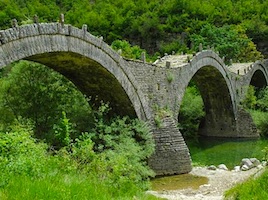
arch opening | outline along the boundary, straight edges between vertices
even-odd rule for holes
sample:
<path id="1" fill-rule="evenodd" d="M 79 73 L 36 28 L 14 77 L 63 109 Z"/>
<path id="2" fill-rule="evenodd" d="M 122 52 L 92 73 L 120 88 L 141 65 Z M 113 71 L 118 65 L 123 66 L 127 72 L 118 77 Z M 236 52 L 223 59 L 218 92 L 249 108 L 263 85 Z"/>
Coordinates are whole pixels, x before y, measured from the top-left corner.
<path id="1" fill-rule="evenodd" d="M 110 104 L 111 110 L 109 113 L 110 116 L 116 115 L 123 116 L 127 115 L 132 118 L 137 116 L 134 108 L 128 96 L 123 88 L 114 75 L 110 73 L 107 69 L 97 62 L 91 59 L 76 53 L 68 52 L 51 52 L 47 53 L 39 54 L 26 58 L 26 60 L 37 62 L 45 65 L 53 69 L 63 75 L 68 79 L 73 82 L 76 86 L 82 93 L 88 97 L 91 97 L 91 102 L 94 106 L 98 107 L 102 102 Z"/>
<path id="2" fill-rule="evenodd" d="M 210 66 L 204 66 L 198 70 L 192 78 L 189 85 L 194 83 L 196 88 L 198 88 L 203 101 L 204 109 L 204 116 L 200 121 L 198 129 L 198 135 L 218 137 L 236 137 L 235 118 L 232 101 L 229 90 L 225 79 L 218 69 L 214 67 Z M 179 123 L 180 121 L 180 114 L 179 116 Z"/>
<path id="3" fill-rule="evenodd" d="M 253 75 L 250 82 L 250 85 L 254 86 L 257 90 L 265 88 L 267 86 L 267 82 L 264 74 L 261 70 L 256 70 Z"/>

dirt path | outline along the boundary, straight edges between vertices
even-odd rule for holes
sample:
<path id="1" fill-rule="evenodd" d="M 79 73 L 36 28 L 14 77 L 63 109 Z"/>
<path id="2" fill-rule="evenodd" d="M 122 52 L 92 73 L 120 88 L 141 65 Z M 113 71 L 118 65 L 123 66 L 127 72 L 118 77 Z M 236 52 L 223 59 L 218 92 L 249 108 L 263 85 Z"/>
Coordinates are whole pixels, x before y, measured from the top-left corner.
<path id="1" fill-rule="evenodd" d="M 199 176 L 203 176 L 208 177 L 209 181 L 207 185 L 201 185 L 198 190 L 194 190 L 190 188 L 188 189 L 168 191 L 150 191 L 148 192 L 154 195 L 171 200 L 222 200 L 224 192 L 236 184 L 243 181 L 247 179 L 251 176 L 261 172 L 263 170 L 256 168 L 246 171 L 239 171 L 239 172 L 220 170 L 218 169 L 214 171 L 208 169 L 204 167 L 194 167 L 191 174 Z"/>

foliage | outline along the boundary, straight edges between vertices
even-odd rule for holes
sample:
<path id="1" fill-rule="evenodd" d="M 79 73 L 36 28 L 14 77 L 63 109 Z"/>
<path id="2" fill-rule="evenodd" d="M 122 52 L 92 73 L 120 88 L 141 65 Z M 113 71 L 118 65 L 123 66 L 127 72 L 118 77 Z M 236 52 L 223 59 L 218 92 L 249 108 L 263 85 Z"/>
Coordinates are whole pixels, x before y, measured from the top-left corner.
<path id="1" fill-rule="evenodd" d="M 81 131 L 85 131 L 89 126 L 87 122 L 90 118 L 91 109 L 86 99 L 76 88 L 73 84 L 61 75 L 46 67 L 32 62 L 21 61 L 10 68 L 10 72 L 5 72 L 1 80 L 0 89 L 0 102 L 3 113 L 7 114 L 7 118 L 2 120 L 3 126 L 6 127 L 16 121 L 23 123 L 30 121 L 34 126 L 34 134 L 39 138 L 44 139 L 53 144 L 53 141 L 58 142 L 58 139 L 55 138 L 54 131 L 59 131 L 65 120 L 60 118 L 64 110 L 66 116 L 70 116 L 70 122 L 75 131 L 68 130 L 72 139 Z M 69 128 L 66 125 L 65 128 Z"/>
<path id="2" fill-rule="evenodd" d="M 146 124 L 137 120 L 131 120 L 127 118 L 119 118 L 109 121 L 104 120 L 104 116 L 108 108 L 105 104 L 99 108 L 95 115 L 94 127 L 73 141 L 67 140 L 69 121 L 63 111 L 62 125 L 57 128 L 58 132 L 63 134 L 57 137 L 63 137 L 62 141 L 66 146 L 57 151 L 53 151 L 53 155 L 47 152 L 48 146 L 43 143 L 38 143 L 29 133 L 27 129 L 21 129 L 18 127 L 12 127 L 12 131 L 5 133 L 0 133 L 0 168 L 1 172 L 0 181 L 0 195 L 1 199 L 20 198 L 32 199 L 41 198 L 60 198 L 77 199 L 78 196 L 91 199 L 110 199 L 114 198 L 119 199 L 128 199 L 136 196 L 140 196 L 145 199 L 152 199 L 141 193 L 150 186 L 147 178 L 154 175 L 147 165 L 146 160 L 153 152 L 154 148 L 152 136 Z M 19 185 L 23 182 L 23 188 Z M 76 189 L 79 188 L 79 195 Z M 58 185 L 54 189 L 53 185 Z"/>
<path id="3" fill-rule="evenodd" d="M 156 52 L 167 53 L 184 51 L 185 52 L 189 51 L 192 36 L 200 35 L 199 40 L 205 36 L 199 34 L 209 23 L 211 27 L 209 34 L 213 34 L 217 33 L 218 39 L 210 42 L 218 42 L 210 45 L 219 48 L 221 54 L 229 58 L 234 54 L 233 60 L 251 60 L 259 57 L 254 44 L 247 38 L 251 38 L 255 42 L 267 41 L 268 35 L 268 12 L 266 8 L 268 3 L 262 0 L 242 0 L 233 1 L 229 0 L 210 0 L 206 1 L 194 0 L 189 1 L 185 0 L 153 0 L 149 1 L 145 0 L 140 0 L 136 1 L 132 0 L 127 1 L 119 0 L 115 1 L 75 0 L 64 0 L 60 1 L 56 0 L 5 0 L 0 2 L 0 29 L 4 29 L 10 27 L 10 21 L 14 18 L 18 19 L 19 24 L 32 20 L 33 15 L 38 14 L 40 22 L 53 22 L 58 21 L 59 13 L 64 13 L 66 22 L 78 27 L 87 24 L 91 33 L 97 36 L 103 35 L 105 41 L 110 44 L 117 39 L 130 41 L 131 44 L 140 46 L 152 55 Z M 238 33 L 237 41 L 233 40 Z M 221 39 L 223 43 L 219 46 Z M 196 48 L 200 43 L 196 43 Z M 242 44 L 243 40 L 246 44 Z M 228 30 L 230 34 L 226 33 Z"/>
<path id="4" fill-rule="evenodd" d="M 263 160 L 267 162 L 268 160 L 268 146 L 264 147 L 264 149 L 262 151 L 264 154 Z"/>
<path id="5" fill-rule="evenodd" d="M 63 110 L 62 114 L 62 118 L 59 124 L 54 124 L 53 130 L 54 130 L 56 142 L 54 140 L 54 145 L 58 148 L 71 145 L 70 144 L 71 142 L 70 134 L 71 136 L 72 127 L 71 122 L 70 124 L 68 117 L 67 119 L 66 114 Z M 55 145 L 56 144 L 58 145 Z"/>
<path id="6" fill-rule="evenodd" d="M 178 126 L 184 137 L 195 137 L 197 134 L 199 126 L 199 124 L 201 120 L 205 115 L 203 101 L 201 96 L 196 86 L 194 85 L 186 88 L 186 90 L 180 107 L 180 111 L 178 119 L 179 122 Z"/>
<path id="7" fill-rule="evenodd" d="M 266 137 L 268 137 L 268 123 L 267 121 L 268 117 L 268 113 L 266 112 L 261 111 L 257 110 L 249 110 L 254 122 L 256 125 L 259 131 L 261 136 Z"/>
<path id="8" fill-rule="evenodd" d="M 265 88 L 264 88 L 259 91 L 258 92 L 256 96 L 257 96 L 256 109 L 260 110 L 264 112 L 268 112 L 268 86 Z"/>
<path id="9" fill-rule="evenodd" d="M 122 51 L 122 56 L 127 57 L 125 58 L 137 59 L 141 59 L 141 53 L 146 51 L 144 50 L 139 47 L 135 45 L 136 46 L 131 46 L 130 43 L 124 40 L 123 41 L 119 40 L 115 40 L 111 45 L 111 46 L 114 50 L 121 51 Z"/>
<path id="10" fill-rule="evenodd" d="M 183 51 L 183 53 L 187 53 L 189 50 L 187 46 L 182 40 L 182 39 L 175 39 L 170 42 L 162 42 L 160 45 L 160 46 L 159 50 L 162 55 L 166 54 L 164 53 L 170 54 L 170 55 L 174 53 L 179 53 L 180 55 Z"/>
<path id="11" fill-rule="evenodd" d="M 192 34 L 191 37 L 191 41 L 194 45 L 194 50 L 198 51 L 198 48 L 200 43 L 205 47 L 209 46 L 214 47 L 216 51 L 219 51 L 221 57 L 224 56 L 227 61 L 231 60 L 238 62 L 242 62 L 253 61 L 262 57 L 258 51 L 257 53 L 256 47 L 252 41 L 245 35 L 245 30 L 240 26 L 226 26 L 218 27 L 208 24 L 201 29 L 200 33 Z"/>
<path id="12" fill-rule="evenodd" d="M 229 198 L 237 200 L 256 199 L 267 199 L 268 197 L 268 185 L 267 181 L 268 177 L 268 170 L 266 169 L 261 175 L 255 178 L 253 177 L 245 182 L 239 184 L 234 187 L 226 192 L 225 195 L 226 198 Z"/>
<path id="13" fill-rule="evenodd" d="M 20 127 L 13 127 L 14 131 L 3 133 L 5 132 L 0 132 L 0 167 L 1 171 L 0 180 L 0 187 L 6 184 L 10 176 L 22 174 L 20 175 L 28 175 L 32 177 L 38 177 L 42 175 L 45 171 L 44 167 L 47 163 L 46 164 L 47 159 L 46 148 L 47 150 L 47 145 L 43 143 L 36 143 L 36 140 L 32 138 L 28 130 L 24 128 Z"/>
<path id="14" fill-rule="evenodd" d="M 172 72 L 169 71 L 169 73 L 168 71 L 166 77 L 167 75 L 167 79 L 168 83 L 171 83 L 174 79 L 174 74 L 173 76 Z"/>
<path id="15" fill-rule="evenodd" d="M 256 105 L 257 101 L 257 97 L 255 95 L 255 91 L 254 86 L 251 86 L 251 85 L 247 88 L 247 92 L 244 98 L 241 102 L 242 106 L 247 109 L 254 109 Z"/>
<path id="16" fill-rule="evenodd" d="M 153 176 L 153 172 L 147 167 L 146 162 L 149 156 L 153 153 L 154 149 L 154 142 L 151 134 L 146 124 L 137 120 L 131 120 L 127 117 L 120 118 L 116 118 L 110 121 L 106 121 L 104 115 L 108 112 L 108 108 L 106 104 L 102 105 L 97 113 L 95 113 L 95 122 L 93 127 L 88 134 L 84 134 L 82 138 L 87 139 L 88 136 L 94 143 L 93 148 L 94 152 L 102 154 L 102 159 L 106 160 L 107 167 L 103 166 L 104 172 L 108 172 L 107 169 L 108 168 L 113 171 L 112 176 L 117 175 L 114 185 L 118 180 L 119 177 L 122 182 L 122 178 L 124 181 L 131 180 L 138 182 L 144 179 L 149 176 Z M 118 167 L 118 165 L 122 165 L 125 167 Z M 99 166 L 98 162 L 95 167 Z"/>
<path id="17" fill-rule="evenodd" d="M 267 113 L 268 107 L 268 87 L 259 90 L 255 90 L 254 86 L 249 86 L 247 93 L 243 101 L 242 102 L 242 106 L 249 111 L 253 119 L 253 120 L 257 127 L 261 135 L 261 136 L 266 137 L 268 136 L 268 121 L 267 123 L 268 115 L 268 111 Z"/>

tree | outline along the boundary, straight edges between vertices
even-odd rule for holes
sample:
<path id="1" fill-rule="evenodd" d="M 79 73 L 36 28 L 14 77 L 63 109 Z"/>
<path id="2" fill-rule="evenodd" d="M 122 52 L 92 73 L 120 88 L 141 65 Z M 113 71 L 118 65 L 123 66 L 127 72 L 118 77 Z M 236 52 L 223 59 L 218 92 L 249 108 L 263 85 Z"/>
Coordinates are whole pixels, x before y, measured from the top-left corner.
<path id="1" fill-rule="evenodd" d="M 219 51 L 221 57 L 225 56 L 227 62 L 231 59 L 236 62 L 254 61 L 258 59 L 262 58 L 261 53 L 256 50 L 256 45 L 246 36 L 245 31 L 241 26 L 232 26 L 226 25 L 221 27 L 217 27 L 210 24 L 206 24 L 201 30 L 199 34 L 195 34 L 191 35 L 191 41 L 194 45 L 194 50 L 198 52 L 198 47 L 201 42 L 205 47 L 207 46 L 214 47 L 216 51 Z"/>
<path id="2" fill-rule="evenodd" d="M 62 122 L 61 118 L 63 110 L 70 121 L 78 131 L 76 132 L 85 131 L 88 127 L 88 120 L 90 119 L 91 109 L 86 99 L 76 88 L 73 84 L 61 75 L 46 67 L 36 63 L 21 61 L 13 66 L 11 70 L 1 81 L 0 89 L 2 110 L 3 108 L 7 112 L 13 114 L 8 116 L 14 116 L 14 119 L 22 123 L 29 121 L 33 124 L 35 135 L 39 138 L 44 138 L 50 141 L 53 141 L 54 134 L 53 125 Z"/>

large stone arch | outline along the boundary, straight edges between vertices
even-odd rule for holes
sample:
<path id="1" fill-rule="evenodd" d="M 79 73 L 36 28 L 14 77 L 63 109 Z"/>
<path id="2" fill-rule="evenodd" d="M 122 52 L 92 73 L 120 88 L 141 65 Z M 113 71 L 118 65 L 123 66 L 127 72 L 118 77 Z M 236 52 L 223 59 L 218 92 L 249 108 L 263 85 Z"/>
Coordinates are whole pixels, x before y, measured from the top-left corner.
<path id="1" fill-rule="evenodd" d="M 201 122 L 200 127 L 200 134 L 208 136 L 231 137 L 236 137 L 237 134 L 236 129 L 236 118 L 237 112 L 235 95 L 233 86 L 231 81 L 230 76 L 222 59 L 213 51 L 207 50 L 198 53 L 184 68 L 190 72 L 185 78 L 185 84 L 183 87 L 183 94 L 192 79 L 198 87 L 200 91 L 204 104 L 206 114 L 205 119 Z"/>
<path id="2" fill-rule="evenodd" d="M 118 83 L 116 87 L 121 86 L 132 104 L 136 114 L 139 118 L 145 120 L 150 118 L 150 108 L 147 104 L 146 100 L 135 79 L 135 78 L 128 67 L 128 63 L 119 55 L 115 52 L 100 38 L 98 38 L 88 33 L 85 25 L 81 30 L 70 25 L 65 25 L 57 23 L 45 23 L 41 24 L 32 24 L 0 31 L 0 67 L 3 67 L 11 63 L 19 60 L 26 59 L 39 62 L 53 68 L 67 76 L 67 78 L 72 78 L 70 73 L 81 69 L 76 68 L 71 71 L 66 68 L 64 69 L 59 66 L 53 65 L 54 60 L 57 64 L 65 64 L 70 67 L 70 63 L 81 64 L 83 60 L 88 63 L 91 63 L 92 66 L 101 70 L 106 74 L 105 78 L 109 77 L 108 74 L 114 77 Z M 69 65 L 65 63 L 69 61 Z"/>

